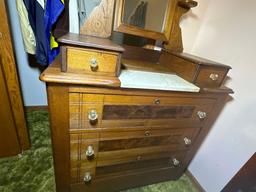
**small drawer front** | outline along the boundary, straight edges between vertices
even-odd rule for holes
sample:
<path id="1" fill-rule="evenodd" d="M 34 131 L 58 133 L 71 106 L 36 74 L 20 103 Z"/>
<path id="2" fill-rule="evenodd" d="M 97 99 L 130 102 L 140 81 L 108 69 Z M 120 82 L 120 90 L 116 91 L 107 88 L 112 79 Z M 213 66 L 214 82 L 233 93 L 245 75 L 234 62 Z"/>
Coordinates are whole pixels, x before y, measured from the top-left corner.
<path id="1" fill-rule="evenodd" d="M 217 87 L 221 86 L 222 83 L 224 79 L 225 78 L 228 71 L 228 69 L 224 68 L 208 67 L 204 66 L 206 67 L 201 67 L 199 73 L 195 82 L 198 86 L 203 87 Z"/>
<path id="2" fill-rule="evenodd" d="M 117 69 L 120 64 L 119 61 L 119 53 L 103 51 L 96 50 L 90 49 L 84 49 L 67 47 L 67 71 L 69 72 L 84 73 L 92 75 L 97 75 L 116 76 L 117 74 Z"/>

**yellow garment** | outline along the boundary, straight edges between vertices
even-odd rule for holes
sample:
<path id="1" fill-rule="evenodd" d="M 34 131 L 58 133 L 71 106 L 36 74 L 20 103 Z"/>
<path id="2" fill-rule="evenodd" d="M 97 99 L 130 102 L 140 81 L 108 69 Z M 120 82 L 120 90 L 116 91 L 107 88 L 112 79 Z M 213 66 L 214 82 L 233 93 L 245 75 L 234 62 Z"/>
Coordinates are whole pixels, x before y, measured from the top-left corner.
<path id="1" fill-rule="evenodd" d="M 57 40 L 56 42 L 54 35 L 53 37 L 52 33 L 51 32 L 50 41 L 50 45 L 51 49 L 59 47 L 58 46 Z"/>
<path id="2" fill-rule="evenodd" d="M 16 0 L 16 5 L 19 17 L 21 30 L 23 38 L 23 40 L 26 52 L 30 53 L 31 54 L 35 54 L 36 44 L 35 36 L 32 29 L 30 24 L 29 21 L 28 17 L 28 13 L 23 1 L 21 0 Z"/>

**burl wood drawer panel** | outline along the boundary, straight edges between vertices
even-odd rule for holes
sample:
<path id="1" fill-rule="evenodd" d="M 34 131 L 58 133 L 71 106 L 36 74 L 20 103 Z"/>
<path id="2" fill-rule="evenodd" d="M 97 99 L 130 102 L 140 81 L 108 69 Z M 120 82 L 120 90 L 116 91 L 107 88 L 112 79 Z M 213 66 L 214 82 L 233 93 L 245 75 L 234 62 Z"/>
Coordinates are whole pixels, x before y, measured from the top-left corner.
<path id="1" fill-rule="evenodd" d="M 152 130 L 121 132 L 105 132 L 101 131 L 100 136 L 98 147 L 97 165 L 107 165 L 116 164 L 134 161 L 138 159 L 149 159 L 158 158 L 167 154 L 171 151 L 180 150 L 189 150 L 193 143 L 195 141 L 200 129 L 198 127 L 193 129 L 186 129 Z"/>
<path id="2" fill-rule="evenodd" d="M 202 66 L 201 66 L 199 70 L 198 76 L 197 77 L 195 81 L 196 84 L 201 87 L 217 87 L 221 86 L 222 82 L 223 82 L 229 69 L 225 68 L 218 67 Z"/>
<path id="3" fill-rule="evenodd" d="M 83 73 L 91 75 L 96 75 L 113 76 L 117 76 L 117 72 L 119 64 L 119 53 L 105 51 L 90 49 L 84 49 L 69 47 L 67 47 L 67 53 L 66 51 L 67 57 L 67 71 L 70 72 Z"/>

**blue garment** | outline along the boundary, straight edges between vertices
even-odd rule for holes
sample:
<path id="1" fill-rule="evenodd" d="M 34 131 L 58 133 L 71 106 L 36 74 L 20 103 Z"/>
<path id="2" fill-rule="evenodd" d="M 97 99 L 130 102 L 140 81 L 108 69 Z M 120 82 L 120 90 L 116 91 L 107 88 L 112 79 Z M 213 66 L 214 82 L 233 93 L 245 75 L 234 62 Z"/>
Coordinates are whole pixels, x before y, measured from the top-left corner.
<path id="1" fill-rule="evenodd" d="M 47 0 L 46 5 L 44 19 L 45 31 L 47 42 L 47 43 L 48 63 L 50 64 L 60 52 L 60 48 L 58 47 L 55 48 L 51 46 L 51 41 L 53 41 L 52 37 L 51 36 L 51 31 L 53 26 L 56 22 L 58 18 L 61 14 L 64 9 L 64 5 L 62 1 L 60 0 Z"/>
<path id="2" fill-rule="evenodd" d="M 28 16 L 30 24 L 34 33 L 36 41 L 36 62 L 43 66 L 47 66 L 48 64 L 48 58 L 47 43 L 45 31 L 44 22 L 44 8 L 36 1 L 38 0 L 24 0 L 24 3 L 28 12 Z"/>

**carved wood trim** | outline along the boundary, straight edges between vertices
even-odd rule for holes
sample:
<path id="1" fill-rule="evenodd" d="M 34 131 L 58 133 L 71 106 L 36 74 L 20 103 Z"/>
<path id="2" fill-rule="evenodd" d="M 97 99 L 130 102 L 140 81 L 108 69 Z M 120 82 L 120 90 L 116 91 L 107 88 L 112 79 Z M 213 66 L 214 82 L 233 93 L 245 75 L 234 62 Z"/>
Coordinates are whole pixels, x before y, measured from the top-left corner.
<path id="1" fill-rule="evenodd" d="M 182 52 L 183 50 L 182 34 L 180 26 L 180 20 L 183 15 L 187 13 L 190 9 L 191 8 L 195 7 L 199 4 L 195 1 L 191 0 L 175 0 L 175 2 L 174 2 L 176 6 L 175 6 L 176 8 L 172 26 L 169 42 L 164 45 L 164 46 L 166 49 L 178 52 Z"/>

